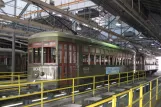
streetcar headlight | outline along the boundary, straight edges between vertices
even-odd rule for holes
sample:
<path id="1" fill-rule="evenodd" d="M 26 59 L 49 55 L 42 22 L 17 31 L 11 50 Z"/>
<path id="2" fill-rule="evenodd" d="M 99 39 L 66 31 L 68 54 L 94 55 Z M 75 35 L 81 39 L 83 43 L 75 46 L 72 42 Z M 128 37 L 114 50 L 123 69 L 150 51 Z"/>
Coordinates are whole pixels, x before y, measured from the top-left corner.
<path id="1" fill-rule="evenodd" d="M 40 72 L 40 76 L 44 76 L 46 74 L 44 72 Z"/>
<path id="2" fill-rule="evenodd" d="M 34 77 L 37 78 L 39 77 L 39 72 L 34 72 Z"/>

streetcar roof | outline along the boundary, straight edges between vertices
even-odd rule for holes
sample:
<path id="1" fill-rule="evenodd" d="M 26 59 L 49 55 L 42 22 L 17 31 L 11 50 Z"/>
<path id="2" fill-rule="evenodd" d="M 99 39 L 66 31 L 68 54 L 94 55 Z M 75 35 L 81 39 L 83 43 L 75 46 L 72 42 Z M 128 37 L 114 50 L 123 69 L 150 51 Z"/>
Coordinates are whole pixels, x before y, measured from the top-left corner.
<path id="1" fill-rule="evenodd" d="M 122 49 L 118 46 L 114 45 L 113 44 L 102 41 L 101 41 L 94 39 L 86 37 L 79 35 L 74 35 L 70 33 L 55 31 L 49 31 L 45 32 L 37 33 L 29 37 L 29 41 L 31 39 L 43 37 L 48 37 L 52 36 L 50 37 L 54 36 L 61 37 L 70 38 L 82 41 L 91 42 L 89 43 L 97 44 L 105 46 L 112 48 L 118 49 Z"/>

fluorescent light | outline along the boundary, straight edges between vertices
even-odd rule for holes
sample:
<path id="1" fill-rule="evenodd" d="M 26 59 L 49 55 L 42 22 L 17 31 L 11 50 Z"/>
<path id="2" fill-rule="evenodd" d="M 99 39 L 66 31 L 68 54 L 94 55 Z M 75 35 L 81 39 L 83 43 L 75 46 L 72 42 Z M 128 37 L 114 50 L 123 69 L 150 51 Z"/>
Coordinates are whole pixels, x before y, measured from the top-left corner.
<path id="1" fill-rule="evenodd" d="M 89 26 L 86 24 L 82 24 L 87 27 Z"/>
<path id="2" fill-rule="evenodd" d="M 140 36 L 138 37 L 141 39 L 144 37 Z"/>
<path id="3" fill-rule="evenodd" d="M 117 21 L 116 26 L 120 26 L 122 25 L 118 22 Z"/>
<path id="4" fill-rule="evenodd" d="M 57 14 L 58 17 L 62 17 L 62 15 L 61 14 Z"/>
<path id="5" fill-rule="evenodd" d="M 152 43 L 151 46 L 152 44 L 152 46 L 156 44 Z"/>
<path id="6" fill-rule="evenodd" d="M 99 30 L 98 29 L 94 27 L 93 29 L 95 30 Z"/>
<path id="7" fill-rule="evenodd" d="M 78 30 L 82 30 L 82 29 L 79 24 L 76 29 Z"/>
<path id="8" fill-rule="evenodd" d="M 161 48 L 157 48 L 160 49 L 161 49 Z"/>
<path id="9" fill-rule="evenodd" d="M 1 106 L 4 107 L 12 107 L 17 106 L 23 104 L 21 101 L 20 103 L 10 104 L 11 105 Z"/>
<path id="10" fill-rule="evenodd" d="M 112 42 L 114 40 L 110 39 L 108 40 Z"/>

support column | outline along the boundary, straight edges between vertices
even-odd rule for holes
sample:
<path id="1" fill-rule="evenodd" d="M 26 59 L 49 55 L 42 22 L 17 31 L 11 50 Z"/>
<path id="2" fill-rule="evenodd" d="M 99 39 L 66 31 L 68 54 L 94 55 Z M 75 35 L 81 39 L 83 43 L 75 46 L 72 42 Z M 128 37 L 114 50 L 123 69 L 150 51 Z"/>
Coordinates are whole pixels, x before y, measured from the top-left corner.
<path id="1" fill-rule="evenodd" d="M 12 40 L 12 75 L 14 74 L 15 70 L 15 33 L 13 33 Z M 16 12 L 17 0 L 15 0 L 14 7 L 14 16 L 16 16 Z M 14 79 L 12 76 L 12 80 Z M 15 25 L 14 26 L 15 28 Z"/>
<path id="2" fill-rule="evenodd" d="M 136 70 L 136 52 L 134 52 L 133 59 L 133 71 L 135 74 Z"/>

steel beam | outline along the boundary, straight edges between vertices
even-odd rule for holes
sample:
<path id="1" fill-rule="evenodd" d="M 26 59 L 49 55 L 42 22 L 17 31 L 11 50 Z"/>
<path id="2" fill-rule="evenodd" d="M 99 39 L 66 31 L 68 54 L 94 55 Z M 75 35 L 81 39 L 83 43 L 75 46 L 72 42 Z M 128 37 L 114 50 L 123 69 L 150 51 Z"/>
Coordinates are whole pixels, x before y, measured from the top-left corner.
<path id="1" fill-rule="evenodd" d="M 18 17 L 20 18 L 24 13 L 29 6 L 31 4 L 29 3 L 28 2 L 20 13 Z"/>
<path id="2" fill-rule="evenodd" d="M 6 15 L 8 14 L 1 8 L 0 7 L 1 12 L 5 14 Z"/>
<path id="3" fill-rule="evenodd" d="M 54 28 L 46 25 L 42 24 L 32 21 L 19 19 L 15 17 L 8 16 L 6 15 L 0 14 L 0 19 L 2 19 L 12 21 L 17 23 L 21 23 L 27 26 L 32 26 L 43 29 L 50 30 L 54 30 Z"/>
<path id="4" fill-rule="evenodd" d="M 122 37 L 120 37 L 122 36 L 110 30 L 103 28 L 103 27 L 98 25 L 97 23 L 93 23 L 91 20 L 87 20 L 83 18 L 79 17 L 68 12 L 60 9 L 55 6 L 48 4 L 39 0 L 24 0 L 30 3 L 34 3 L 33 4 L 38 6 L 41 7 L 42 7 L 51 11 L 55 12 L 64 16 L 69 17 L 81 23 L 83 23 L 92 27 L 94 27 L 100 29 L 100 30 L 111 34 L 112 35 L 116 36 L 122 39 L 126 39 L 128 41 L 126 38 Z"/>

